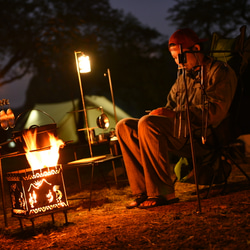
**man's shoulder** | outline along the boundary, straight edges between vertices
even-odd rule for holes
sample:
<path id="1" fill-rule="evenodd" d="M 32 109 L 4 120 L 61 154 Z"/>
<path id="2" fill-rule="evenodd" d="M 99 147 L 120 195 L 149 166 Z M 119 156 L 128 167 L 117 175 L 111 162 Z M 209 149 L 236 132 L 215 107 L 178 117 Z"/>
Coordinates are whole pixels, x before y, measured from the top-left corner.
<path id="1" fill-rule="evenodd" d="M 205 63 L 206 67 L 212 71 L 222 70 L 225 71 L 233 71 L 233 70 L 229 64 L 225 62 L 221 61 L 209 56 L 208 55 Z"/>

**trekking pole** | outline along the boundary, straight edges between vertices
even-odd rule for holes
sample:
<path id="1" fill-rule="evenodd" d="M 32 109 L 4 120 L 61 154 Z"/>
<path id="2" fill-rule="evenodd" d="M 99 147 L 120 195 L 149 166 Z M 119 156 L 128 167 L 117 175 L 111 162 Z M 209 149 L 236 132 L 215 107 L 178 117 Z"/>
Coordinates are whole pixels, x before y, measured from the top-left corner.
<path id="1" fill-rule="evenodd" d="M 194 172 L 194 176 L 196 188 L 197 197 L 198 205 L 198 212 L 201 213 L 201 207 L 199 189 L 197 177 L 197 172 L 195 155 L 193 143 L 193 138 L 191 126 L 190 117 L 189 107 L 188 96 L 188 92 L 186 80 L 186 70 L 184 64 L 186 61 L 185 53 L 183 53 L 181 44 L 180 46 L 180 50 L 179 59 L 178 57 L 179 63 L 181 63 L 183 66 L 183 77 L 185 88 L 186 102 L 186 106 L 187 120 L 189 132 L 190 140 L 191 151 L 193 167 Z"/>

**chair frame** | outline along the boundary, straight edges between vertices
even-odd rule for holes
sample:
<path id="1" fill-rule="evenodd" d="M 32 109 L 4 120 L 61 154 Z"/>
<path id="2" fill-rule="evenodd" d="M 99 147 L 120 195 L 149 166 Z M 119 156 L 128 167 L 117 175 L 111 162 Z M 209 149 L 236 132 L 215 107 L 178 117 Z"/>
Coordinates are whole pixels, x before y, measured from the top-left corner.
<path id="1" fill-rule="evenodd" d="M 215 50 L 213 49 L 216 45 L 221 37 L 216 33 L 213 34 L 213 36 L 211 46 L 210 56 L 213 56 L 213 54 L 221 54 L 225 55 L 225 62 L 228 63 L 226 59 L 226 53 L 230 53 L 233 55 L 230 57 L 237 55 L 241 57 L 241 60 L 244 52 L 244 46 L 246 30 L 246 26 L 245 25 L 240 28 L 240 34 L 237 38 L 238 40 L 235 46 L 235 50 Z M 235 142 L 236 141 L 221 146 L 220 151 L 221 157 L 232 165 L 236 166 L 243 174 L 247 179 L 250 183 L 250 178 L 247 174 L 242 168 L 235 160 L 231 153 L 230 154 L 230 149 L 235 148 L 239 145 Z M 241 64 L 237 72 L 235 69 L 238 80 L 238 83 L 237 90 L 241 92 L 238 93 L 240 96 L 243 90 L 243 86 L 241 82 L 241 76 L 243 73 L 244 69 L 244 65 Z M 211 181 L 209 185 L 209 188 L 207 193 L 206 198 L 208 198 L 214 182 L 216 176 L 216 172 L 215 172 Z M 225 171 L 224 174 L 225 179 L 224 186 L 222 193 L 223 192 L 224 192 L 228 183 L 228 180 L 227 180 L 230 175 L 227 177 L 225 173 Z M 237 104 L 236 102 L 236 110 L 240 107 L 240 103 L 239 99 Z M 241 156 L 242 158 L 246 158 L 245 157 L 242 153 Z M 222 171 L 223 171 L 225 170 L 223 168 Z M 227 38 L 222 38 L 225 39 Z"/>

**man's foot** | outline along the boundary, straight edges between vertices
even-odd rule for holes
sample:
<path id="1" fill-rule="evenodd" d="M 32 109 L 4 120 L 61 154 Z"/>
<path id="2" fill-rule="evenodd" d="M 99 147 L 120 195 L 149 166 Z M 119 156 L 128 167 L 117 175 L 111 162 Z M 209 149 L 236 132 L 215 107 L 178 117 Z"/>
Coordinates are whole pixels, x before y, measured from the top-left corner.
<path id="1" fill-rule="evenodd" d="M 175 198 L 168 200 L 164 197 L 163 196 L 159 196 L 157 197 L 152 197 L 148 198 L 138 206 L 138 208 L 143 209 L 145 209 L 159 206 L 168 205 L 178 202 L 179 202 L 179 199 L 177 198 Z"/>
<path id="2" fill-rule="evenodd" d="M 141 194 L 139 194 L 137 195 L 135 200 L 125 207 L 128 209 L 131 209 L 137 207 L 147 199 L 147 195 L 143 193 Z"/>

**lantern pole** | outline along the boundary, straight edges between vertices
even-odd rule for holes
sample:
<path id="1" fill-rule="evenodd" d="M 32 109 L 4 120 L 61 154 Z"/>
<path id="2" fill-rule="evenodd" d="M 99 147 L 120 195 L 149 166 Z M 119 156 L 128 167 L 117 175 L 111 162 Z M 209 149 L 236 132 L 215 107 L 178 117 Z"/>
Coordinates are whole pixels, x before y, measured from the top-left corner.
<path id="1" fill-rule="evenodd" d="M 91 144 L 90 138 L 90 134 L 88 122 L 87 113 L 85 102 L 83 89 L 82 85 L 81 74 L 79 73 L 86 73 L 90 72 L 91 71 L 90 66 L 89 57 L 85 56 L 81 51 L 75 51 L 74 53 L 75 55 L 76 65 L 78 77 L 79 84 L 83 109 L 85 121 L 87 133 L 88 144 L 89 146 L 90 156 L 93 157 L 92 145 Z M 80 63 L 82 63 L 79 60 L 80 56 L 77 56 L 80 54 L 88 60 L 88 65 L 80 65 Z M 81 70 L 82 68 L 81 72 L 80 71 L 80 67 L 81 66 Z M 86 66 L 85 68 L 84 70 L 84 66 Z"/>

